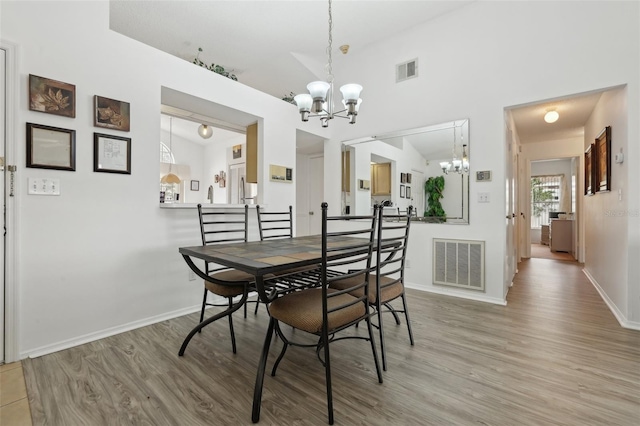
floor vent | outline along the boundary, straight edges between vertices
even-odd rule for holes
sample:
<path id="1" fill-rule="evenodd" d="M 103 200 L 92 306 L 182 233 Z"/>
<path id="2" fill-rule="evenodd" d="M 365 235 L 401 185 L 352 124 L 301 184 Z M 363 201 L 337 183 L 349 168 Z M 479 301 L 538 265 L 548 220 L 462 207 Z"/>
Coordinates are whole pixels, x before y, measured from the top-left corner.
<path id="1" fill-rule="evenodd" d="M 418 76 L 418 59 L 414 59 L 407 62 L 396 65 L 396 82 L 400 82 L 409 79 L 414 78 Z"/>
<path id="2" fill-rule="evenodd" d="M 441 239 L 433 239 L 433 251 L 434 255 L 433 264 L 433 283 L 435 284 L 451 286 L 484 291 L 485 287 L 485 272 L 484 268 L 485 260 L 485 241 L 476 241 Z"/>

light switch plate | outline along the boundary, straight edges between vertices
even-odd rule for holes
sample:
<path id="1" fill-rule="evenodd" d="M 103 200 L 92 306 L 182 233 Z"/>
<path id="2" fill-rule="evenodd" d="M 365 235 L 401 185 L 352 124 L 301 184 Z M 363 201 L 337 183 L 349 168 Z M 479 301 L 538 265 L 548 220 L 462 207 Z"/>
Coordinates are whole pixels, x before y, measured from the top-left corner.
<path id="1" fill-rule="evenodd" d="M 33 195 L 60 195 L 60 179 L 42 178 L 28 178 L 28 194 Z"/>
<path id="2" fill-rule="evenodd" d="M 490 194 L 487 192 L 479 192 L 478 195 L 478 202 L 481 203 L 489 203 L 490 201 Z"/>

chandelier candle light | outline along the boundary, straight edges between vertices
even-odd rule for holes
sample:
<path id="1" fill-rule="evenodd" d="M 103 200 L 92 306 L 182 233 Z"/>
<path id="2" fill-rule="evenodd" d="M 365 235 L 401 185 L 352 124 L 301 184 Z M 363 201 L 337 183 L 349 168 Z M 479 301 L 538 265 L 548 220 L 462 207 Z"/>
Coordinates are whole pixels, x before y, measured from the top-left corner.
<path id="1" fill-rule="evenodd" d="M 315 81 L 308 84 L 307 87 L 309 94 L 299 94 L 294 97 L 294 101 L 298 107 L 303 122 L 307 122 L 310 117 L 320 117 L 322 127 L 328 127 L 329 120 L 333 119 L 334 117 L 347 118 L 351 124 L 355 123 L 361 101 L 360 94 L 362 90 L 362 86 L 357 84 L 346 84 L 339 88 L 343 96 L 343 104 L 345 109 L 338 111 L 334 111 L 333 98 L 333 83 L 334 77 L 332 73 L 332 29 L 333 25 L 332 18 L 331 0 L 329 0 L 329 6 L 328 10 L 329 18 L 329 34 L 327 52 L 328 61 L 326 66 L 327 74 L 327 81 Z"/>
<path id="2" fill-rule="evenodd" d="M 454 172 L 460 174 L 469 172 L 469 165 L 468 156 L 466 148 L 468 145 L 464 144 L 463 129 L 463 125 L 460 126 L 461 129 L 460 134 L 460 143 L 462 146 L 462 159 L 459 159 L 457 155 L 456 142 L 456 127 L 454 123 L 453 130 L 453 157 L 451 162 L 447 161 L 439 163 L 442 170 L 444 174 L 448 174 L 450 170 Z"/>

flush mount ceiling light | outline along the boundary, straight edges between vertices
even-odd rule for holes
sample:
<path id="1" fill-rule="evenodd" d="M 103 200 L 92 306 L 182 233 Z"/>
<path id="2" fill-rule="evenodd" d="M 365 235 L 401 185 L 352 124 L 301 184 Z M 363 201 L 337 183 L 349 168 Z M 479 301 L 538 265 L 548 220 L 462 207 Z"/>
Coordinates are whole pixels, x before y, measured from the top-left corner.
<path id="1" fill-rule="evenodd" d="M 198 133 L 201 137 L 205 139 L 209 139 L 213 135 L 213 131 L 211 126 L 203 124 L 201 124 L 198 128 Z"/>
<path id="2" fill-rule="evenodd" d="M 332 73 L 332 15 L 331 0 L 329 0 L 329 6 L 328 10 L 329 18 L 329 31 L 327 53 L 327 81 L 315 81 L 308 84 L 307 87 L 309 94 L 299 94 L 294 97 L 294 101 L 298 107 L 303 122 L 307 122 L 310 117 L 320 117 L 322 127 L 328 127 L 329 120 L 333 119 L 334 117 L 347 118 L 351 124 L 355 123 L 361 101 L 360 94 L 362 90 L 362 86 L 357 84 L 347 84 L 340 87 L 343 97 L 343 104 L 345 109 L 338 111 L 334 111 L 333 98 L 333 83 L 334 77 Z M 341 48 L 342 52 L 348 51 L 348 45 L 346 49 Z"/>
<path id="3" fill-rule="evenodd" d="M 559 118 L 559 114 L 557 111 L 553 110 L 548 110 L 550 111 L 547 111 L 544 117 L 544 121 L 548 123 L 552 123 L 556 122 Z"/>

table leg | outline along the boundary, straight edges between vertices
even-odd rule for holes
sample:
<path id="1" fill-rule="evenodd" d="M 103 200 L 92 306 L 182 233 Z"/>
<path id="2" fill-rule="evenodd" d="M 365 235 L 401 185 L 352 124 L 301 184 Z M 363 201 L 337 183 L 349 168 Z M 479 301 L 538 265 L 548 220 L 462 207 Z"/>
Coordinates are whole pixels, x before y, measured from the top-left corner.
<path id="1" fill-rule="evenodd" d="M 263 347 L 261 356 L 256 377 L 253 402 L 252 421 L 254 423 L 258 423 L 260 416 L 261 402 L 261 398 L 263 386 L 265 369 L 272 337 L 273 336 L 275 320 L 271 317 L 269 324 Z"/>
<path id="2" fill-rule="evenodd" d="M 179 356 L 183 356 L 187 346 L 194 335 L 204 327 L 209 324 L 225 316 L 230 315 L 241 307 L 246 302 L 248 295 L 248 290 L 246 286 L 245 287 L 244 292 L 240 301 L 233 305 L 227 309 L 207 319 L 196 326 L 188 335 L 183 342 L 179 352 Z"/>

